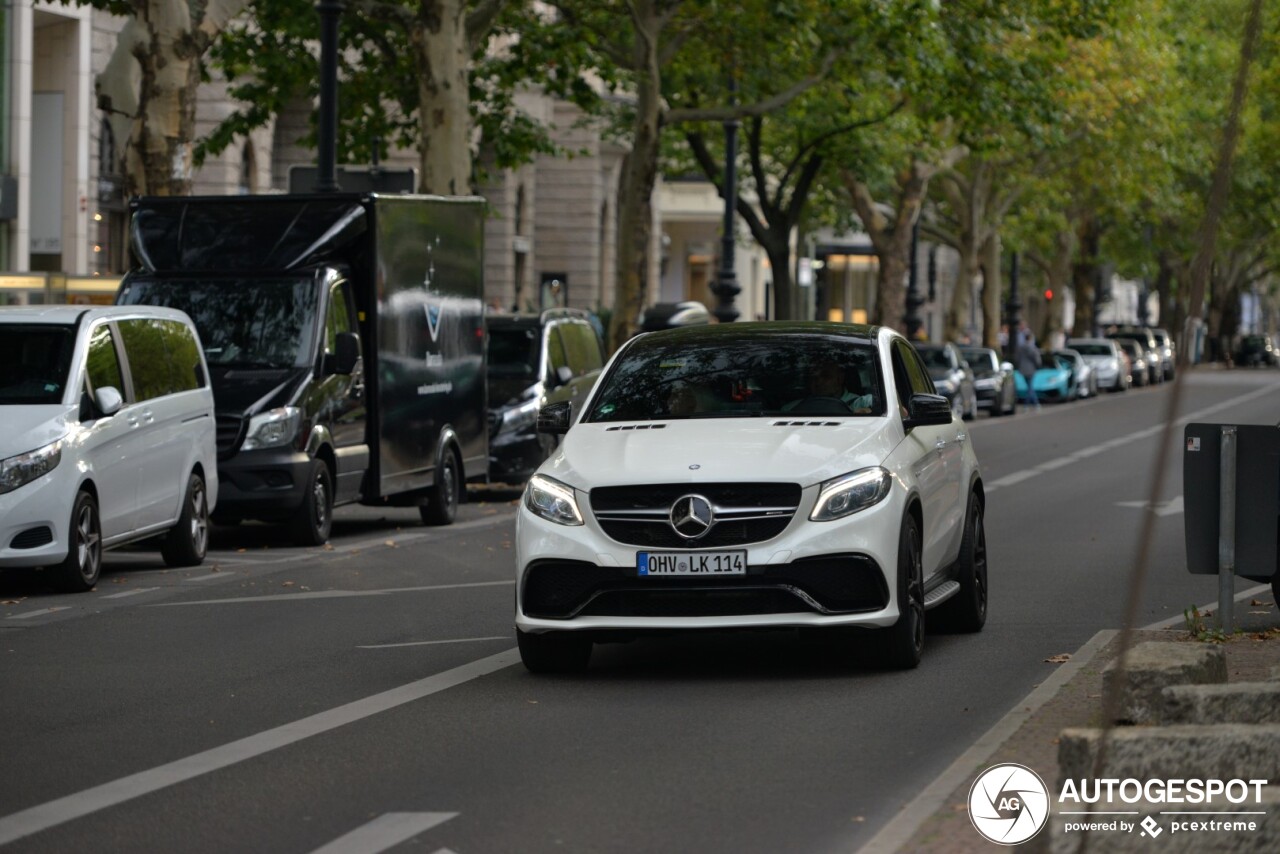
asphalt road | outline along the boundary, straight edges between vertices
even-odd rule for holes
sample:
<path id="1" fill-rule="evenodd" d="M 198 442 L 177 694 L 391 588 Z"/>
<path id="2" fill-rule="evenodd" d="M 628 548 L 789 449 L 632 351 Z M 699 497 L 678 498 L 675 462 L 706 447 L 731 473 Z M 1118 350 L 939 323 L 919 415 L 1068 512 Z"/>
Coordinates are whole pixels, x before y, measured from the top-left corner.
<path id="1" fill-rule="evenodd" d="M 1182 555 L 1181 447 L 1170 453 L 1165 486 L 1154 511 L 1145 509 L 1170 385 L 973 423 L 971 430 L 987 482 L 992 611 L 985 632 L 972 636 L 930 635 L 922 667 L 906 674 L 857 669 L 827 647 L 784 633 L 655 638 L 597 648 L 589 672 L 575 677 L 533 677 L 519 666 L 511 631 L 513 492 L 478 492 L 451 529 L 422 528 L 411 510 L 344 509 L 325 549 L 294 549 L 270 527 L 218 529 L 209 562 L 194 571 L 166 571 L 153 551 L 113 552 L 97 590 L 78 596 L 53 595 L 32 573 L 0 573 L 0 842 L 6 852 L 356 852 L 853 851 L 1052 670 L 1048 657 L 1075 650 L 1099 629 L 1119 627 L 1143 514 L 1155 512 L 1157 534 L 1138 624 L 1146 625 L 1217 598 L 1216 577 L 1187 575 Z M 1197 421 L 1274 424 L 1280 417 L 1280 372 L 1200 371 L 1188 383 L 1181 413 Z"/>

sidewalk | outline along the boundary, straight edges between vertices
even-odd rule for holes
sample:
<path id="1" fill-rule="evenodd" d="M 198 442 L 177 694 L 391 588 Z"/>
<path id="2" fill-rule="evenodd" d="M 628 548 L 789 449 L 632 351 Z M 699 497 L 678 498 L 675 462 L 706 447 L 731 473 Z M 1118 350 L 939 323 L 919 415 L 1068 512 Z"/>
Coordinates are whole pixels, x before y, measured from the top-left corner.
<path id="1" fill-rule="evenodd" d="M 1065 672 L 1049 679 L 972 748 L 861 850 L 865 854 L 895 851 L 955 854 L 1001 850 L 977 834 L 967 813 L 970 790 L 979 773 L 995 764 L 1010 762 L 1036 770 L 1052 791 L 1058 783 L 1058 734 L 1067 727 L 1097 727 L 1102 723 L 1102 671 L 1117 654 L 1117 631 L 1102 632 L 1060 666 Z M 1280 613 L 1268 588 L 1236 603 L 1235 620 L 1244 631 L 1222 645 L 1226 655 L 1229 683 L 1267 681 L 1280 663 Z M 1154 641 L 1197 643 L 1182 624 L 1162 630 L 1134 632 L 1133 644 Z M 1023 847 L 1047 851 L 1048 827 Z M 1280 814 L 1269 819 L 1280 821 Z"/>

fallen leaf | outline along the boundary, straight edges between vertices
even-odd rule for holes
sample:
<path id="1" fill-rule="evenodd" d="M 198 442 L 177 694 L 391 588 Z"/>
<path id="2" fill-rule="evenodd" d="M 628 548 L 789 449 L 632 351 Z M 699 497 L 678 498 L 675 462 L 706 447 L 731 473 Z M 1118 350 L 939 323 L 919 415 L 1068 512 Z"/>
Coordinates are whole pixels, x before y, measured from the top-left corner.
<path id="1" fill-rule="evenodd" d="M 1052 663 L 1059 664 L 1068 662 L 1071 658 L 1071 655 L 1066 653 L 1052 656 L 1044 660 L 1047 663 Z"/>
<path id="2" fill-rule="evenodd" d="M 326 551 L 334 551 L 334 546 L 330 543 L 326 542 L 323 546 L 322 549 Z"/>
<path id="3" fill-rule="evenodd" d="M 284 581 L 281 586 L 286 587 L 290 587 L 295 586 L 295 582 L 293 581 Z"/>
<path id="4" fill-rule="evenodd" d="M 112 579 L 112 583 L 117 584 L 122 584 L 127 582 L 129 580 L 126 578 L 120 577 L 116 577 Z"/>
<path id="5" fill-rule="evenodd" d="M 539 701 L 530 699 L 526 701 L 530 704 L 538 704 Z"/>
<path id="6" fill-rule="evenodd" d="M 239 548 L 235 550 L 238 553 L 244 553 L 248 550 L 245 548 Z"/>
<path id="7" fill-rule="evenodd" d="M 1087 697 L 1090 698 L 1100 698 L 1102 694 L 1088 694 Z"/>
<path id="8" fill-rule="evenodd" d="M 1258 615 L 1266 615 L 1270 613 L 1267 611 L 1263 611 L 1253 610 L 1248 612 L 1249 614 Z"/>
<path id="9" fill-rule="evenodd" d="M 0 605 L 14 605 L 21 604 L 22 601 L 24 601 L 25 597 L 18 599 L 12 599 L 0 600 Z"/>
<path id="10" fill-rule="evenodd" d="M 866 821 L 865 816 L 856 816 L 852 818 L 852 822 L 858 823 L 862 823 Z"/>
<path id="11" fill-rule="evenodd" d="M 1249 606 L 1268 606 L 1274 603 L 1263 602 L 1255 598 L 1250 601 Z"/>
<path id="12" fill-rule="evenodd" d="M 389 547 L 394 548 L 396 547 L 396 543 L 392 540 L 388 540 L 383 544 Z"/>

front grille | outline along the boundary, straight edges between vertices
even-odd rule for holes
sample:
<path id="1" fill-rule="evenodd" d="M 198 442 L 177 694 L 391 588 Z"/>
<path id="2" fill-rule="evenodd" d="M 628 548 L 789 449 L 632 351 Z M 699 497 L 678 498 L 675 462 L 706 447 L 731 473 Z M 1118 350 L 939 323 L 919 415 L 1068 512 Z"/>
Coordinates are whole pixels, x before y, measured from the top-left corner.
<path id="1" fill-rule="evenodd" d="M 779 566 L 749 567 L 745 576 L 711 578 L 640 578 L 632 567 L 603 567 L 580 561 L 543 561 L 532 564 L 525 574 L 522 602 L 523 613 L 533 618 L 564 619 L 576 616 L 632 616 L 663 617 L 718 616 L 809 612 L 831 614 L 882 610 L 888 602 L 888 591 L 877 563 L 867 556 L 851 554 L 810 558 Z"/>
<path id="2" fill-rule="evenodd" d="M 596 488 L 589 493 L 592 511 L 605 533 L 618 542 L 649 548 L 721 548 L 765 541 L 777 536 L 786 528 L 798 507 L 802 490 L 798 484 L 776 483 L 707 483 L 703 484 L 665 484 Z M 692 494 L 702 495 L 714 505 L 716 521 L 704 536 L 688 541 L 675 532 L 670 523 L 671 507 L 680 497 Z"/>
<path id="3" fill-rule="evenodd" d="M 13 538 L 10 544 L 11 549 L 32 549 L 47 545 L 53 541 L 53 531 L 47 526 L 39 526 L 22 531 Z"/>
<path id="4" fill-rule="evenodd" d="M 226 415 L 218 414 L 216 418 L 216 442 L 218 459 L 225 459 L 233 455 L 238 449 L 243 439 L 243 433 L 245 426 L 245 419 L 238 415 Z"/>

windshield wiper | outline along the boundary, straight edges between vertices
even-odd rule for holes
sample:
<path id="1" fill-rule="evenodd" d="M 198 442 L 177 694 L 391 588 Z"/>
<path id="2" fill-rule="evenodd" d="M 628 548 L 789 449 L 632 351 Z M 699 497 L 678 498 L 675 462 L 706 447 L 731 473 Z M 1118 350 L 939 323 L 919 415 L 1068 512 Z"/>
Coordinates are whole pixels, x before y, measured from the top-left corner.
<path id="1" fill-rule="evenodd" d="M 247 360 L 235 360 L 224 362 L 214 362 L 210 364 L 215 367 L 234 368 L 285 370 L 289 367 L 270 362 Z"/>

